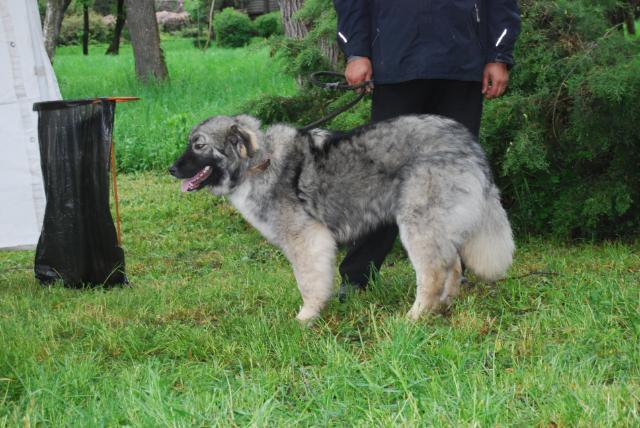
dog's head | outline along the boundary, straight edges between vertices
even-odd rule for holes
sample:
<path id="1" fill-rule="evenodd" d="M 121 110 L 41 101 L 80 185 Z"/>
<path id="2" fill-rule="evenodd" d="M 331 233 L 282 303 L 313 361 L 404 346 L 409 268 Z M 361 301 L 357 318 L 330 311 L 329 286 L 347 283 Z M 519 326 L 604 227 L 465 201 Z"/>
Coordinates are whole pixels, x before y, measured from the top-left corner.
<path id="1" fill-rule="evenodd" d="M 220 195 L 228 193 L 237 186 L 247 171 L 255 161 L 255 156 L 259 152 L 258 139 L 260 121 L 250 116 L 243 115 L 233 117 L 223 116 L 211 117 L 193 128 L 190 134 L 187 149 L 175 163 L 169 168 L 169 172 L 175 177 L 183 180 L 181 188 L 183 192 L 194 191 L 207 187 L 214 193 Z"/>

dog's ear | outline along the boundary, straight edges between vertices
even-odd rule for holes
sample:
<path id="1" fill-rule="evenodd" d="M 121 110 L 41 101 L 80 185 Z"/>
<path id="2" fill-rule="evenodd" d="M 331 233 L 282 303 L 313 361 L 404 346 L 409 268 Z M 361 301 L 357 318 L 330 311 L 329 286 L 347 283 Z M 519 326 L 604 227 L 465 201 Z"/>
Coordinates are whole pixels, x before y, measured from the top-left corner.
<path id="1" fill-rule="evenodd" d="M 233 124 L 230 128 L 227 138 L 227 143 L 233 146 L 241 158 L 245 159 L 253 156 L 257 149 L 257 138 L 255 133 L 248 129 L 243 128 L 237 124 Z"/>
<path id="2" fill-rule="evenodd" d="M 249 115 L 241 114 L 242 115 L 237 115 L 232 118 L 243 128 L 254 131 L 258 131 L 261 126 L 261 121 L 258 119 Z"/>

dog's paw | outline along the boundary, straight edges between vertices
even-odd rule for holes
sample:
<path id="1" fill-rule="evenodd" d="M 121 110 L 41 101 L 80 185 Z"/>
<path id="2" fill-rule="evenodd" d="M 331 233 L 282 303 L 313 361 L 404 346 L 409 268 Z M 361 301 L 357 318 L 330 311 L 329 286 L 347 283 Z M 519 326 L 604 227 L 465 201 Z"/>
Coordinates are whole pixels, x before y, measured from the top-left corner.
<path id="1" fill-rule="evenodd" d="M 442 314 L 448 309 L 448 305 L 442 303 L 442 302 L 435 301 L 427 304 L 417 303 L 419 302 L 414 302 L 412 308 L 407 312 L 406 317 L 413 321 L 417 321 L 424 316 Z"/>
<path id="2" fill-rule="evenodd" d="M 422 315 L 424 311 L 422 309 L 418 308 L 417 309 L 415 305 L 407 312 L 406 316 L 409 320 L 414 321 L 418 321 Z"/>
<path id="3" fill-rule="evenodd" d="M 299 312 L 296 319 L 301 326 L 306 327 L 310 327 L 314 324 L 315 320 L 319 318 L 320 314 L 319 310 L 315 310 L 303 307 Z"/>

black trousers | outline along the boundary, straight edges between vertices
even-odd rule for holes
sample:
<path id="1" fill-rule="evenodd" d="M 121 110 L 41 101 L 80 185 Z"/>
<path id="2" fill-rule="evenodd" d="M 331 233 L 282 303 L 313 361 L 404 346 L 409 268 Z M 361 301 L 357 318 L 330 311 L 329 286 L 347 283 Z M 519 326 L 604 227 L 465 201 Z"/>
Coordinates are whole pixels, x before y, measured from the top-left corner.
<path id="1" fill-rule="evenodd" d="M 477 137 L 479 133 L 483 101 L 481 82 L 473 82 L 436 79 L 432 80 L 415 80 L 398 84 L 376 85 L 373 93 L 372 104 L 372 123 L 403 115 L 416 114 L 437 114 L 451 118 L 463 124 Z M 398 234 L 398 229 L 395 223 L 379 228 L 353 242 L 349 247 L 346 255 L 339 268 L 342 280 L 362 289 L 366 286 L 373 268 L 379 270 L 386 256 L 391 249 Z"/>

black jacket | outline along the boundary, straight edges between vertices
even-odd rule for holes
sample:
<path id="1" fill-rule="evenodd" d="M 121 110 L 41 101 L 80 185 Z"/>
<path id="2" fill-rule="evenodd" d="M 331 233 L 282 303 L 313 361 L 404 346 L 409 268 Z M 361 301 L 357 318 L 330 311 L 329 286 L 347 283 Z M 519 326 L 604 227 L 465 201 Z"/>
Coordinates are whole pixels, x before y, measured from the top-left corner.
<path id="1" fill-rule="evenodd" d="M 394 83 L 417 79 L 444 79 L 470 81 L 481 81 L 485 63 L 502 62 L 510 67 L 514 64 L 512 52 L 520 27 L 520 21 L 517 0 L 333 0 L 338 18 L 338 42 L 346 57 L 365 56 L 372 59 L 374 78 L 376 83 Z"/>

